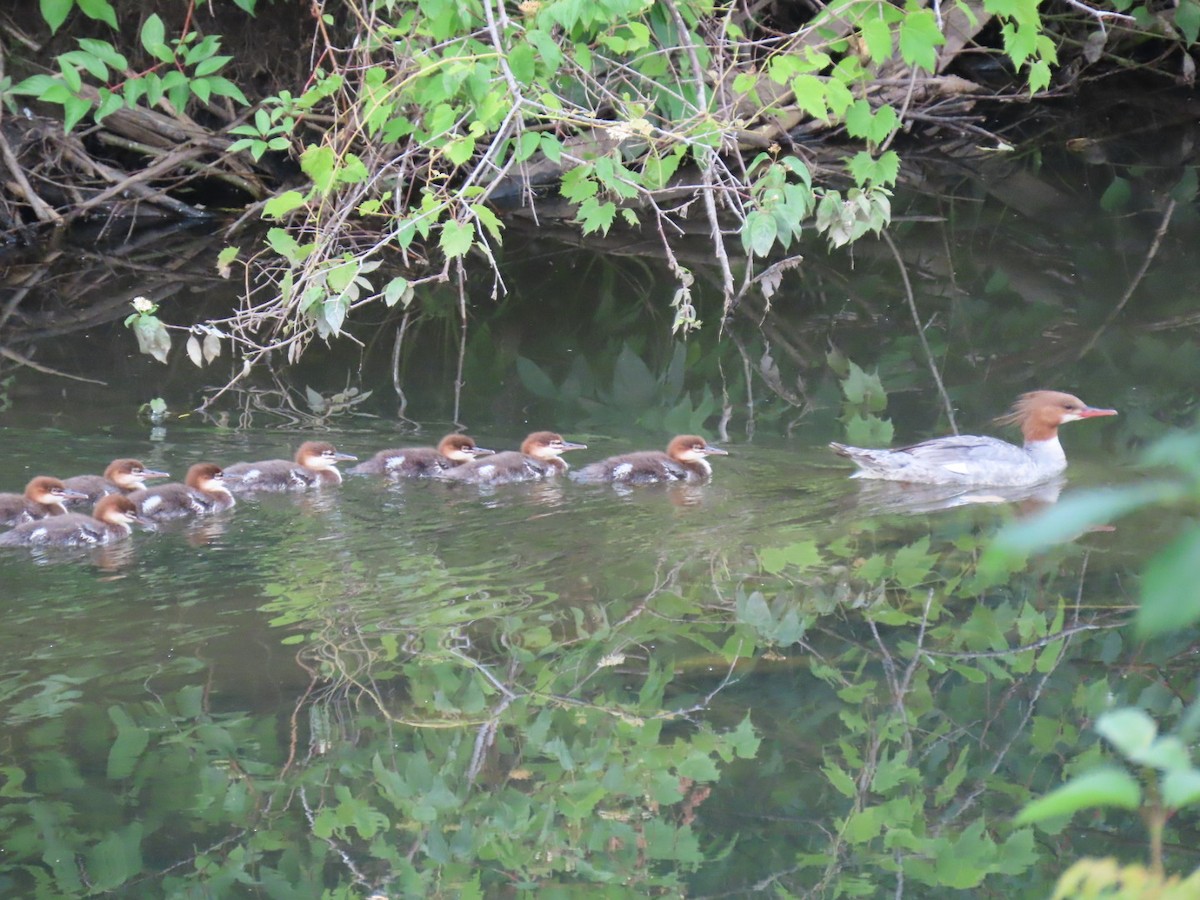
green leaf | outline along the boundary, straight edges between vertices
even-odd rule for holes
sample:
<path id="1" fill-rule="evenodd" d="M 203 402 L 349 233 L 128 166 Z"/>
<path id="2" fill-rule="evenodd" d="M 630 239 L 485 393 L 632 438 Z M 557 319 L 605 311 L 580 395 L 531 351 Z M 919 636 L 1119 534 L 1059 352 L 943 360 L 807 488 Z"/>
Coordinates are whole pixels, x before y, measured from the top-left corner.
<path id="1" fill-rule="evenodd" d="M 796 75 L 791 84 L 797 106 L 818 120 L 826 120 L 829 113 L 825 80 L 810 74 Z"/>
<path id="2" fill-rule="evenodd" d="M 50 27 L 52 33 L 57 31 L 75 5 L 74 0 L 40 0 L 40 9 L 42 17 Z"/>
<path id="3" fill-rule="evenodd" d="M 902 58 L 907 65 L 920 67 L 932 73 L 936 66 L 936 47 L 945 43 L 945 38 L 939 29 L 933 12 L 927 9 L 915 10 L 909 9 L 900 24 L 899 31 L 899 44 Z"/>
<path id="4" fill-rule="evenodd" d="M 301 157 L 301 167 L 305 174 L 309 176 L 320 193 L 325 194 L 330 190 L 334 182 L 336 158 L 332 147 L 324 146 L 310 145 L 304 151 Z"/>
<path id="5" fill-rule="evenodd" d="M 528 43 L 519 43 L 511 49 L 507 57 L 508 66 L 516 80 L 524 85 L 532 85 L 536 72 L 536 62 L 532 45 Z"/>
<path id="6" fill-rule="evenodd" d="M 152 13 L 145 21 L 140 32 L 140 41 L 144 49 L 151 54 L 161 59 L 160 53 L 165 47 L 165 27 L 161 19 L 156 13 Z M 174 56 L 167 50 L 169 58 Z"/>
<path id="7" fill-rule="evenodd" d="M 107 767 L 107 776 L 111 781 L 130 777 L 133 773 L 137 762 L 149 743 L 149 732 L 132 721 L 124 709 L 118 706 L 111 706 L 108 711 L 109 718 L 117 728 L 117 736 L 109 751 Z"/>
<path id="8" fill-rule="evenodd" d="M 227 55 L 219 55 L 211 57 L 200 62 L 192 72 L 195 77 L 201 77 L 211 75 L 216 72 L 233 58 Z"/>
<path id="9" fill-rule="evenodd" d="M 115 30 L 119 28 L 115 13 L 108 0 L 76 0 L 76 4 L 81 11 L 90 18 L 106 23 Z"/>
<path id="10" fill-rule="evenodd" d="M 1176 809 L 1195 804 L 1200 800 L 1200 771 L 1189 767 L 1168 771 L 1162 782 L 1162 796 L 1164 801 L 1169 808 Z"/>
<path id="11" fill-rule="evenodd" d="M 88 850 L 83 867 L 89 877 L 89 892 L 110 893 L 128 883 L 142 871 L 143 865 L 141 850 L 143 826 L 140 822 L 134 822 L 109 834 Z"/>
<path id="12" fill-rule="evenodd" d="M 833 787 L 848 798 L 854 798 L 857 793 L 857 787 L 853 779 L 843 770 L 831 761 L 826 761 L 822 771 Z"/>
<path id="13" fill-rule="evenodd" d="M 1127 809 L 1137 809 L 1141 802 L 1141 790 L 1136 780 L 1126 771 L 1115 768 L 1103 768 L 1078 776 L 1049 794 L 1026 805 L 1014 821 L 1019 826 L 1058 816 L 1068 816 L 1082 809 L 1100 807 L 1115 807 Z"/>
<path id="14" fill-rule="evenodd" d="M 1175 9 L 1175 23 L 1188 45 L 1196 43 L 1198 35 L 1200 35 L 1200 4 L 1193 0 L 1179 0 L 1178 4 Z"/>
<path id="15" fill-rule="evenodd" d="M 125 104 L 125 100 L 121 95 L 113 94 L 107 90 L 102 88 L 99 92 L 101 101 L 94 114 L 95 121 L 99 122 L 105 117 L 119 109 L 124 108 Z"/>
<path id="16" fill-rule="evenodd" d="M 756 210 L 748 215 L 742 229 L 742 237 L 743 245 L 748 252 L 761 257 L 768 256 L 777 238 L 777 224 L 774 217 L 770 214 L 760 210 Z"/>
<path id="17" fill-rule="evenodd" d="M 92 103 L 88 100 L 81 97 L 71 97 L 64 101 L 64 131 L 70 132 L 88 113 L 92 107 Z"/>
<path id="18" fill-rule="evenodd" d="M 1104 712 L 1096 721 L 1095 730 L 1106 739 L 1123 755 L 1133 760 L 1136 755 L 1150 747 L 1157 734 L 1157 727 L 1153 719 L 1141 709 L 1130 707 Z"/>
<path id="19" fill-rule="evenodd" d="M 464 256 L 472 246 L 475 235 L 475 227 L 473 222 L 469 221 L 461 223 L 451 219 L 442 224 L 439 245 L 447 258 L 453 258 Z"/>
<path id="20" fill-rule="evenodd" d="M 263 215 L 267 217 L 279 218 L 302 206 L 305 202 L 305 195 L 298 191 L 290 190 L 268 200 L 264 205 Z"/>
<path id="21" fill-rule="evenodd" d="M 872 61 L 876 66 L 881 65 L 893 56 L 894 51 L 891 26 L 879 15 L 866 15 L 860 24 L 863 40 Z"/>
<path id="22" fill-rule="evenodd" d="M 211 95 L 211 85 L 208 79 L 204 78 L 194 78 L 189 83 L 189 88 L 193 95 L 197 97 L 202 103 L 207 103 Z"/>
<path id="23" fill-rule="evenodd" d="M 1142 602 L 1135 620 L 1137 634 L 1144 637 L 1173 632 L 1200 620 L 1200 580 L 1197 576 L 1197 562 L 1200 558 L 1200 526 L 1193 525 L 1152 558 L 1146 567 L 1142 580 Z"/>
<path id="24" fill-rule="evenodd" d="M 762 549 L 759 553 L 760 561 L 764 570 L 771 574 L 777 574 L 790 567 L 798 573 L 810 568 L 822 561 L 816 540 L 807 540 L 790 544 L 783 547 Z"/>
<path id="25" fill-rule="evenodd" d="M 385 304 L 389 307 L 394 307 L 397 302 L 402 302 L 406 308 L 411 302 L 415 293 L 411 284 L 405 277 L 397 276 L 388 282 L 384 289 L 383 296 Z"/>
<path id="26" fill-rule="evenodd" d="M 616 215 L 616 205 L 611 201 L 600 201 L 595 197 L 590 197 L 579 205 L 577 217 L 582 225 L 583 234 L 587 234 L 599 231 L 606 235 Z"/>

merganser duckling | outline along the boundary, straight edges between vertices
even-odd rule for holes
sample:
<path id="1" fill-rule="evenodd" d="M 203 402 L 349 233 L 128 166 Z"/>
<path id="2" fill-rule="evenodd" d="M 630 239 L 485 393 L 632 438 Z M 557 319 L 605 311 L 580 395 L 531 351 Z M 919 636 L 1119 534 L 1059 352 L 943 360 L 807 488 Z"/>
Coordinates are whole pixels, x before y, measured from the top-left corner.
<path id="1" fill-rule="evenodd" d="M 558 457 L 565 451 L 576 449 L 587 449 L 585 444 L 566 441 L 558 434 L 551 432 L 533 432 L 522 443 L 520 451 L 508 451 L 472 461 L 440 473 L 437 477 L 443 480 L 480 484 L 502 484 L 531 481 L 554 477 L 567 471 L 568 465 Z"/>
<path id="2" fill-rule="evenodd" d="M 711 455 L 728 455 L 727 451 L 708 444 L 702 437 L 691 435 L 680 435 L 671 440 L 665 452 L 655 451 L 643 451 L 614 456 L 589 465 L 570 475 L 575 480 L 588 483 L 602 483 L 646 484 L 669 482 L 703 483 L 711 479 L 712 469 L 705 457 Z"/>
<path id="3" fill-rule="evenodd" d="M 113 494 L 100 498 L 92 514 L 68 513 L 45 520 L 27 522 L 0 536 L 0 546 L 31 546 L 80 547 L 104 545 L 129 537 L 132 524 L 141 521 L 134 502 L 123 494 Z"/>
<path id="4" fill-rule="evenodd" d="M 139 515 L 145 521 L 162 521 L 196 515 L 200 516 L 212 514 L 226 510 L 235 505 L 235 500 L 224 484 L 222 468 L 212 463 L 198 463 L 190 466 L 184 483 L 172 483 L 153 488 L 140 490 L 127 495 L 135 504 Z"/>
<path id="5" fill-rule="evenodd" d="M 340 461 L 355 461 L 358 457 L 338 452 L 330 443 L 309 441 L 302 444 L 297 451 L 293 461 L 283 460 L 267 460 L 256 462 L 240 462 L 225 468 L 226 485 L 234 491 L 262 491 L 279 492 L 302 491 L 328 484 L 341 484 L 342 476 L 336 465 Z"/>
<path id="6" fill-rule="evenodd" d="M 349 470 L 351 474 L 380 474 L 398 478 L 410 478 L 433 477 L 462 464 L 469 462 L 477 457 L 495 454 L 492 450 L 477 446 L 472 438 L 459 434 L 449 434 L 442 438 L 436 448 L 402 448 L 381 450 L 370 459 Z"/>
<path id="7" fill-rule="evenodd" d="M 1013 486 L 1035 484 L 1062 472 L 1068 464 L 1056 430 L 1061 424 L 1087 418 L 1116 415 L 1116 410 L 1089 407 L 1075 396 L 1057 391 L 1040 390 L 1021 395 L 1009 413 L 996 419 L 998 424 L 1018 424 L 1024 436 L 1024 446 L 1020 447 L 991 437 L 966 435 L 938 438 L 900 449 L 864 449 L 833 443 L 829 445 L 834 452 L 851 460 L 860 468 L 851 477 L 938 484 Z"/>
<path id="8" fill-rule="evenodd" d="M 147 468 L 140 460 L 125 458 L 114 460 L 109 464 L 102 475 L 81 475 L 65 479 L 64 483 L 68 489 L 81 492 L 85 497 L 78 502 L 87 502 L 93 505 L 103 496 L 115 493 L 126 493 L 147 488 L 144 480 L 148 479 L 169 477 L 169 473 Z"/>
<path id="9" fill-rule="evenodd" d="M 76 499 L 82 499 L 85 495 L 81 492 L 70 489 L 59 479 L 47 476 L 36 476 L 27 483 L 23 494 L 7 493 L 0 493 L 0 526 L 19 525 L 52 516 L 61 516 L 67 513 L 64 503 Z"/>

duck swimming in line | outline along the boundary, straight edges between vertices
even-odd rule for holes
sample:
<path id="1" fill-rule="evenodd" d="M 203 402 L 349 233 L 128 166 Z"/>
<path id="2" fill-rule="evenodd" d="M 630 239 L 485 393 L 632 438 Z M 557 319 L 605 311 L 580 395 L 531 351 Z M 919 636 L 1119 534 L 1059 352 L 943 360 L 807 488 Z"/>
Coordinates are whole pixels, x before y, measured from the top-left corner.
<path id="1" fill-rule="evenodd" d="M 48 476 L 36 476 L 27 483 L 23 494 L 7 493 L 0 493 L 0 526 L 12 526 L 30 522 L 52 516 L 61 516 L 67 513 L 64 503 L 86 496 L 81 492 L 70 489 L 59 479 Z"/>
<path id="2" fill-rule="evenodd" d="M 571 474 L 572 479 L 586 483 L 648 484 L 666 482 L 702 483 L 711 480 L 712 470 L 705 457 L 712 455 L 728 455 L 727 451 L 708 444 L 702 437 L 691 435 L 680 435 L 671 440 L 665 452 L 655 451 L 643 451 L 614 456 L 589 465 Z"/>
<path id="3" fill-rule="evenodd" d="M 147 488 L 144 480 L 169 477 L 169 473 L 148 468 L 139 460 L 127 458 L 112 460 L 102 475 L 82 475 L 64 479 L 64 483 L 68 489 L 80 492 L 85 496 L 76 502 L 94 504 L 103 496 L 115 493 L 126 493 Z"/>
<path id="4" fill-rule="evenodd" d="M 559 434 L 544 431 L 531 433 L 522 443 L 520 451 L 507 451 L 472 461 L 440 473 L 437 477 L 446 481 L 482 484 L 502 484 L 531 481 L 554 477 L 567 471 L 568 465 L 559 458 L 564 451 L 587 448 L 585 444 L 566 441 Z"/>
<path id="5" fill-rule="evenodd" d="M 303 491 L 323 486 L 341 484 L 342 476 L 336 465 L 340 461 L 356 461 L 357 457 L 337 451 L 331 443 L 311 441 L 301 444 L 293 460 L 267 460 L 256 462 L 240 462 L 224 468 L 227 487 L 236 492 L 252 492 L 256 491 L 279 492 Z"/>
<path id="6" fill-rule="evenodd" d="M 144 521 L 165 521 L 178 518 L 209 515 L 226 510 L 235 505 L 235 499 L 224 484 L 223 472 L 219 466 L 211 463 L 198 463 L 190 466 L 184 483 L 173 483 L 137 491 L 127 495 L 135 504 L 140 518 Z"/>
<path id="7" fill-rule="evenodd" d="M 112 494 L 101 498 L 96 505 L 92 514 L 68 513 L 43 520 L 27 522 L 0 536 L 0 546 L 57 547 L 83 547 L 104 545 L 127 538 L 131 532 L 131 525 L 141 521 L 134 502 L 122 494 Z"/>
<path id="8" fill-rule="evenodd" d="M 1089 407 L 1075 396 L 1057 391 L 1040 390 L 1021 395 L 1009 413 L 995 420 L 1000 424 L 1014 424 L 1020 426 L 1024 439 L 1023 448 L 986 436 L 949 436 L 894 450 L 857 448 L 835 443 L 829 445 L 834 452 L 853 461 L 860 468 L 851 477 L 938 484 L 1014 486 L 1035 484 L 1061 473 L 1068 464 L 1058 437 L 1058 427 L 1066 423 L 1087 418 L 1117 415 L 1116 410 Z"/>
<path id="9" fill-rule="evenodd" d="M 350 474 L 380 474 L 398 478 L 411 478 L 434 477 L 481 456 L 492 455 L 494 451 L 477 446 L 472 438 L 459 434 L 450 434 L 443 437 L 436 448 L 401 448 L 381 450 L 370 459 L 349 470 Z"/>

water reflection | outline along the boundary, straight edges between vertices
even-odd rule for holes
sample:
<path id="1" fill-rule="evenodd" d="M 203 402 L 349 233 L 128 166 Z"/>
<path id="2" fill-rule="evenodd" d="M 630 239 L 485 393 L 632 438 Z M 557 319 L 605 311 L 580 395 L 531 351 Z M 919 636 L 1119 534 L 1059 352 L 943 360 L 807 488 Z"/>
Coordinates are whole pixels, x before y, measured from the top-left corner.
<path id="1" fill-rule="evenodd" d="M 1003 503 L 1021 511 L 1057 500 L 1061 480 L 1025 490 L 936 488 L 848 480 L 822 447 L 845 436 L 847 389 L 830 364 L 831 348 L 879 375 L 899 444 L 942 432 L 941 409 L 907 311 L 894 303 L 894 260 L 864 243 L 851 261 L 819 251 L 783 283 L 770 308 L 750 295 L 732 321 L 679 342 L 628 297 L 670 296 L 669 282 L 642 261 L 603 260 L 588 251 L 513 254 L 510 299 L 477 304 L 465 334 L 433 293 L 397 334 L 384 322 L 364 322 L 364 347 L 334 346 L 292 368 L 253 374 L 196 417 L 188 413 L 241 367 L 226 355 L 201 372 L 180 356 L 164 367 L 137 354 L 116 292 L 94 320 L 79 317 L 67 296 L 12 306 L 12 339 L 56 369 L 107 365 L 105 389 L 9 367 L 0 381 L 0 450 L 13 483 L 38 470 L 80 472 L 127 454 L 177 472 L 198 459 L 259 459 L 317 435 L 357 454 L 443 435 L 460 419 L 490 447 L 542 420 L 612 450 L 659 445 L 670 433 L 719 433 L 739 449 L 708 485 L 586 486 L 560 480 L 497 488 L 351 478 L 334 490 L 245 498 L 227 515 L 145 533 L 91 556 L 0 555 L 6 626 L 0 637 L 0 715 L 6 730 L 0 893 L 197 892 L 408 892 L 620 885 L 631 893 L 747 892 L 764 885 L 799 895 L 897 893 L 900 874 L 913 893 L 959 890 L 1034 893 L 1058 838 L 992 826 L 1060 771 L 1075 725 L 1117 698 L 1174 710 L 1196 670 L 1186 634 L 1175 652 L 1137 645 L 1118 629 L 1130 572 L 1167 529 L 1157 520 L 1123 529 L 1121 546 L 1066 547 L 1043 567 L 980 570 L 993 517 L 915 515 Z M 916 222 L 900 245 L 921 293 L 916 297 L 960 422 L 984 422 L 1020 388 L 1075 384 L 1129 413 L 1107 430 L 1068 435 L 1074 485 L 1106 483 L 1130 445 L 1178 422 L 1200 377 L 1200 359 L 1174 290 L 1154 290 L 1079 358 L 1121 293 L 1120 272 L 1137 268 L 1145 241 L 1136 217 L 1080 222 L 1077 242 L 1029 264 L 1030 222 L 978 203 L 979 230 Z M 1163 248 L 1149 277 L 1177 286 L 1195 267 L 1185 242 Z M 164 315 L 181 319 L 195 309 L 162 291 Z M 153 424 L 138 409 L 159 396 L 170 411 Z M 216 285 L 208 302 L 228 306 L 226 288 Z"/>
<path id="2" fill-rule="evenodd" d="M 1057 502 L 1067 480 L 1065 476 L 1034 485 L 1012 486 L 976 486 L 920 484 L 869 479 L 851 479 L 855 484 L 849 508 L 854 514 L 876 516 L 897 514 L 918 515 L 975 505 L 999 505 L 1016 504 L 1019 515 L 1027 515 Z"/>

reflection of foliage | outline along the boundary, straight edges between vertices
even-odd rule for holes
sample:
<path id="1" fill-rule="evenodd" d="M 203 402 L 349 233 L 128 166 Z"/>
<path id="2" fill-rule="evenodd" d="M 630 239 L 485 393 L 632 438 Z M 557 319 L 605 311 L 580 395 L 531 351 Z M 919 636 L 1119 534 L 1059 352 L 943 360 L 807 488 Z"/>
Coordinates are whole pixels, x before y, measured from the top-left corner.
<path id="1" fill-rule="evenodd" d="M 894 429 L 890 420 L 880 418 L 876 413 L 882 412 L 887 406 L 887 396 L 877 372 L 869 374 L 835 349 L 826 356 L 830 366 L 841 381 L 844 398 L 842 421 L 845 427 L 846 439 L 852 444 L 859 446 L 888 446 L 892 440 Z"/>
<path id="2" fill-rule="evenodd" d="M 643 429 L 663 433 L 693 433 L 703 431 L 705 422 L 717 411 L 717 403 L 709 387 L 705 386 L 696 400 L 684 390 L 684 373 L 689 364 L 689 345 L 676 341 L 669 364 L 661 374 L 656 376 L 639 356 L 625 343 L 615 361 L 611 387 L 604 387 L 582 356 L 577 358 L 565 379 L 558 385 L 535 363 L 524 357 L 517 359 L 517 371 L 523 385 L 534 395 L 564 408 L 573 418 L 583 414 L 585 421 L 605 425 L 628 423 L 631 418 Z"/>
<path id="3" fill-rule="evenodd" d="M 364 888 L 403 885 L 407 892 L 428 892 L 435 885 L 494 889 L 516 881 L 535 885 L 549 879 L 679 889 L 682 875 L 702 862 L 705 854 L 691 825 L 723 761 L 752 756 L 758 743 L 747 719 L 732 731 L 721 732 L 695 718 L 713 698 L 685 708 L 667 704 L 670 666 L 652 660 L 640 675 L 626 654 L 629 645 L 671 625 L 648 610 L 672 590 L 668 580 L 616 624 L 574 616 L 552 624 L 530 625 L 533 608 L 525 591 L 513 596 L 479 591 L 465 603 L 421 603 L 433 616 L 399 614 L 368 624 L 327 603 L 319 628 L 306 639 L 305 663 L 314 676 L 307 711 L 318 737 L 302 767 L 302 782 L 324 788 L 323 799 L 308 807 L 314 835 L 336 846 Z M 430 598 L 443 597 L 455 578 L 430 559 L 416 559 L 411 570 L 430 574 L 418 585 L 401 572 L 393 578 Z M 280 623 L 315 614 L 323 604 L 309 591 L 288 590 L 271 602 Z M 355 712 L 365 699 L 383 720 Z"/>
<path id="4" fill-rule="evenodd" d="M 271 896 L 460 895 L 467 892 L 621 890 L 631 894 L 749 892 L 755 888 L 806 896 L 980 893 L 1047 896 L 1078 832 L 1012 827 L 1005 816 L 1064 779 L 1063 757 L 1084 772 L 1102 751 L 1075 722 L 1136 701 L 1161 719 L 1181 714 L 1177 680 L 1194 672 L 1189 638 L 1124 666 L 1123 612 L 1103 610 L 1070 546 L 1031 570 L 982 558 L 978 520 L 944 517 L 933 526 L 851 522 L 832 538 L 795 523 L 762 533 L 751 551 L 722 532 L 718 548 L 692 543 L 680 562 L 635 558 L 624 567 L 580 566 L 587 579 L 549 579 L 543 565 L 507 555 L 459 568 L 418 540 L 382 557 L 337 555 L 334 568 L 312 551 L 319 525 L 296 529 L 267 560 L 268 600 L 259 608 L 308 679 L 283 688 L 282 714 L 252 715 L 232 696 L 207 689 L 213 673 L 197 660 L 180 660 L 170 677 L 130 672 L 132 698 L 93 704 L 95 675 L 46 693 L 41 717 L 7 719 L 20 735 L 22 768 L 0 769 L 0 820 L 8 838 L 0 874 L 32 896 L 79 895 L 88 889 L 163 894 L 259 892 Z M 1179 815 L 1163 825 L 1167 855 L 1196 844 L 1193 824 Z M 1111 831 L 1088 833 L 1099 854 L 1137 837 L 1114 817 Z M 47 677 L 40 674 L 0 700 L 39 703 Z"/>

